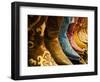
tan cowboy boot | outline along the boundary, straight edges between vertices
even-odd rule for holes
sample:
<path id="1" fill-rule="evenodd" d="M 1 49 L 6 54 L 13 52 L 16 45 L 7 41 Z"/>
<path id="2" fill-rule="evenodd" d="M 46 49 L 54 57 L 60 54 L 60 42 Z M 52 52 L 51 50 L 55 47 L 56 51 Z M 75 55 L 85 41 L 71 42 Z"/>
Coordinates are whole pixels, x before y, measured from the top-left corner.
<path id="1" fill-rule="evenodd" d="M 53 58 L 52 58 L 50 53 L 46 48 L 44 42 L 44 31 L 46 26 L 46 22 L 48 17 L 44 16 L 28 16 L 28 65 L 31 66 L 53 66 L 57 65 Z"/>
<path id="2" fill-rule="evenodd" d="M 80 21 L 79 22 L 80 28 L 78 34 L 80 40 L 86 44 L 85 51 L 83 55 L 82 53 L 82 58 L 84 59 L 87 64 L 88 62 L 88 52 L 87 54 L 88 50 L 88 18 L 86 17 L 80 17 Z"/>
<path id="3" fill-rule="evenodd" d="M 46 26 L 45 35 L 45 42 L 46 46 L 52 55 L 52 56 L 56 62 L 57 64 L 62 65 L 72 64 L 72 63 L 64 53 L 61 47 L 58 39 L 58 35 L 61 24 L 63 20 L 63 17 L 58 16 L 60 17 L 56 16 L 58 17 L 54 16 L 49 16 L 48 19 Z"/>

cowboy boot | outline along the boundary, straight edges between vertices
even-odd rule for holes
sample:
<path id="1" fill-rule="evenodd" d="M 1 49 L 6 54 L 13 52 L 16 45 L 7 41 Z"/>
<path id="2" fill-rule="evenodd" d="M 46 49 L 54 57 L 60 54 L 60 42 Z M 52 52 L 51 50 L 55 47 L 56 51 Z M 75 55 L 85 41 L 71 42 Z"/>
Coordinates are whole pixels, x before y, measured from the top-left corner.
<path id="1" fill-rule="evenodd" d="M 88 20 L 86 17 L 81 17 L 80 20 L 81 18 L 80 23 L 80 27 L 81 27 L 78 33 L 78 35 L 81 41 L 87 44 L 88 42 L 88 36 L 87 32 Z"/>
<path id="2" fill-rule="evenodd" d="M 80 18 L 76 17 L 78 18 L 75 17 L 74 19 L 74 23 L 70 23 L 69 25 L 67 34 L 71 45 L 72 45 L 73 49 L 75 49 L 80 56 L 80 62 L 78 63 L 82 64 L 86 64 L 86 63 L 83 58 L 82 55 L 83 54 L 84 54 L 85 49 L 80 48 L 76 43 L 73 36 L 74 36 L 74 32 L 80 29 L 76 27 L 78 27 L 78 22 L 79 24 L 78 19 Z M 76 20 L 77 18 L 77 22 Z"/>
<path id="3" fill-rule="evenodd" d="M 62 22 L 61 28 L 59 33 L 59 37 L 60 43 L 64 52 L 66 55 L 67 56 L 68 56 L 71 60 L 80 61 L 80 57 L 76 51 L 72 48 L 68 38 L 66 34 L 66 33 L 68 30 L 69 25 L 71 21 L 71 17 L 64 17 L 63 24 Z"/>
<path id="4" fill-rule="evenodd" d="M 86 50 L 79 47 L 76 43 L 73 37 L 73 33 L 71 33 L 71 31 L 69 33 L 67 33 L 68 34 L 68 36 L 70 43 L 73 49 L 80 55 L 80 62 L 79 62 L 80 64 L 86 64 L 86 62 L 84 60 L 82 56 L 82 54 L 84 54 L 85 51 Z M 72 24 L 71 24 L 72 25 Z M 74 27 L 74 26 L 73 27 Z M 72 35 L 71 34 L 72 34 Z M 78 63 L 78 62 L 77 63 Z"/>
<path id="5" fill-rule="evenodd" d="M 84 54 L 81 54 L 83 59 L 84 59 L 86 63 L 88 63 L 87 59 L 88 61 L 88 52 L 87 54 L 88 50 L 88 33 L 87 29 L 88 25 L 88 18 L 84 17 L 80 17 L 79 19 L 79 23 L 80 29 L 78 31 L 78 36 L 81 42 L 82 41 L 84 44 L 85 42 L 86 47 L 84 47 L 85 51 L 84 50 Z"/>
<path id="6" fill-rule="evenodd" d="M 75 19 L 79 19 L 78 18 L 73 18 L 74 20 L 74 21 L 74 22 L 69 24 L 67 35 L 71 45 L 73 49 L 74 49 L 79 52 L 83 53 L 84 51 L 84 49 L 81 49 L 75 42 L 73 36 L 75 29 L 76 29 L 77 21 L 76 22 Z"/>
<path id="7" fill-rule="evenodd" d="M 28 65 L 31 66 L 53 66 L 57 65 L 53 58 L 52 57 L 50 53 L 46 48 L 44 42 L 44 31 L 46 26 L 46 22 L 48 17 L 44 16 L 36 16 L 38 17 L 34 16 L 28 16 L 28 20 L 29 18 L 28 23 L 29 21 L 28 26 L 28 30 L 29 28 L 28 33 Z"/>
<path id="8" fill-rule="evenodd" d="M 64 17 L 60 17 L 56 16 L 58 17 L 53 16 L 49 16 L 48 19 L 46 26 L 45 35 L 45 43 L 47 48 L 50 52 L 52 55 L 52 56 L 56 62 L 57 64 L 61 65 L 72 64 L 72 63 L 65 54 L 64 54 L 59 42 L 58 37 L 60 26 L 62 22 L 63 18 Z"/>
<path id="9" fill-rule="evenodd" d="M 74 32 L 73 36 L 76 43 L 80 48 L 85 49 L 86 48 L 86 44 L 80 40 L 78 33 L 79 33 L 80 29 L 82 29 L 83 23 L 83 18 L 81 17 L 79 17 L 78 24 L 76 26 L 76 30 Z"/>

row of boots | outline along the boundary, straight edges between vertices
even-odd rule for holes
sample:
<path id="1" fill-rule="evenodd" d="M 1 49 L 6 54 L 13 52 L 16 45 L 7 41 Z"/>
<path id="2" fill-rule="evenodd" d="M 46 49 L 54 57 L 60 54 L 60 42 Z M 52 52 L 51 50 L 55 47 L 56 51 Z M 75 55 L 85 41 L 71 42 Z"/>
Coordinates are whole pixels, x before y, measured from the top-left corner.
<path id="1" fill-rule="evenodd" d="M 55 16 L 42 16 L 28 15 L 28 66 L 48 66 L 65 65 L 80 64 L 84 64 L 86 63 L 81 55 L 78 54 L 73 48 L 68 37 L 67 38 L 67 34 L 66 34 L 69 29 L 68 30 L 69 25 L 72 20 L 72 18 L 71 17 Z"/>

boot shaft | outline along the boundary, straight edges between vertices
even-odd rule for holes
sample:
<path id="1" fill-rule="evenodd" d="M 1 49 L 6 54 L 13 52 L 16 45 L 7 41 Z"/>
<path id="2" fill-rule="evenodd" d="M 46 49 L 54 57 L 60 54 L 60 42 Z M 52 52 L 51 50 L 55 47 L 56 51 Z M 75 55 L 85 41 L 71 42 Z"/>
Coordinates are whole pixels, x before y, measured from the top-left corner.
<path id="1" fill-rule="evenodd" d="M 59 16 L 49 16 L 46 24 L 45 36 L 49 38 L 50 39 L 57 38 L 58 36 L 59 30 L 63 21 L 63 17 Z"/>
<path id="2" fill-rule="evenodd" d="M 29 40 L 32 44 L 32 42 L 35 44 L 34 47 L 37 47 L 43 44 L 44 44 L 44 32 L 46 27 L 46 23 L 48 18 L 47 16 L 28 16 L 28 42 Z"/>

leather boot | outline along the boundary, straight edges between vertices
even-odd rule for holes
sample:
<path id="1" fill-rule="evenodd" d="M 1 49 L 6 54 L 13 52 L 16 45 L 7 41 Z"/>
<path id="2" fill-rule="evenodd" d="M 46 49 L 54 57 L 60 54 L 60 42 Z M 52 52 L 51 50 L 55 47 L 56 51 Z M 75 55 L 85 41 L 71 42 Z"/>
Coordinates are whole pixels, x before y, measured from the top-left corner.
<path id="1" fill-rule="evenodd" d="M 71 17 L 64 17 L 63 24 L 62 22 L 61 28 L 59 33 L 59 37 L 60 43 L 64 52 L 66 55 L 67 56 L 72 60 L 79 61 L 80 61 L 80 56 L 78 54 L 72 47 L 66 34 L 66 33 L 68 30 L 69 25 L 71 21 Z"/>
<path id="2" fill-rule="evenodd" d="M 68 38 L 72 47 L 72 48 L 81 53 L 85 52 L 84 51 L 84 49 L 81 49 L 75 42 L 73 36 L 75 30 L 78 22 L 78 17 L 73 17 L 73 22 L 69 24 L 68 30 L 67 33 Z"/>
<path id="3" fill-rule="evenodd" d="M 47 48 L 50 52 L 52 55 L 52 56 L 56 62 L 57 64 L 61 65 L 72 64 L 72 63 L 64 53 L 60 45 L 58 38 L 59 31 L 63 18 L 63 17 L 58 16 L 60 17 L 56 16 L 58 17 L 54 16 L 49 16 L 48 19 L 46 26 L 45 35 L 45 43 Z"/>
<path id="4" fill-rule="evenodd" d="M 88 63 L 87 59 L 88 61 L 88 52 L 87 54 L 88 50 L 88 18 L 86 17 L 79 17 L 79 22 L 78 20 L 80 28 L 78 31 L 78 36 L 80 40 L 81 41 L 87 46 L 83 48 L 85 49 L 84 54 L 81 54 L 82 58 L 84 59 L 86 63 Z"/>
<path id="5" fill-rule="evenodd" d="M 79 20 L 78 22 L 79 18 L 80 17 L 74 17 L 74 22 L 69 24 L 68 30 L 67 34 L 70 42 L 72 46 L 77 52 L 80 56 L 80 62 L 78 63 L 82 64 L 86 64 L 86 63 L 83 58 L 82 54 L 84 54 L 85 49 L 80 48 L 76 43 L 73 37 L 74 36 L 74 32 L 75 32 L 80 29 L 82 28 L 79 28 Z M 78 32 L 80 32 L 79 30 Z M 77 20 L 76 21 L 76 19 L 77 19 Z"/>
<path id="6" fill-rule="evenodd" d="M 50 53 L 46 48 L 44 42 L 44 31 L 46 26 L 46 22 L 48 18 L 49 17 L 43 16 L 30 16 L 29 14 L 28 19 L 28 65 L 31 66 L 53 66 L 57 65 L 53 58 L 52 57 Z"/>

